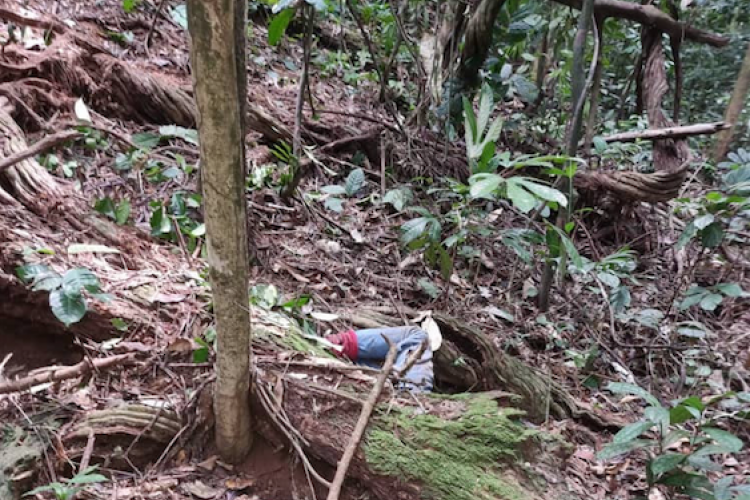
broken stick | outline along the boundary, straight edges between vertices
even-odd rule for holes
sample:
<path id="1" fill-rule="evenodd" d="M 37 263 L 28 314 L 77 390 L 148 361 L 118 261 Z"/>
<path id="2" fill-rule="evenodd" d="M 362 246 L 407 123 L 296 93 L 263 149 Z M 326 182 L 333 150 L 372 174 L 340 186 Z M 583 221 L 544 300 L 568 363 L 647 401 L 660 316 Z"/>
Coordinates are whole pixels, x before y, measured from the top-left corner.
<path id="1" fill-rule="evenodd" d="M 390 347 L 380 374 L 367 400 L 363 406 L 358 420 L 349 442 L 345 450 L 339 463 L 326 500 L 338 500 L 342 486 L 352 459 L 356 452 L 376 403 L 381 394 L 386 382 L 395 362 L 397 351 L 396 346 L 387 337 L 383 337 Z"/>
<path id="2" fill-rule="evenodd" d="M 84 134 L 76 130 L 68 130 L 47 136 L 26 149 L 0 160 L 0 172 L 26 159 L 41 153 L 57 145 L 79 137 Z"/>
<path id="3" fill-rule="evenodd" d="M 656 129 L 651 129 L 614 134 L 603 138 L 606 143 L 619 142 L 633 142 L 640 139 L 645 140 L 659 140 L 673 138 L 683 138 L 688 136 L 713 134 L 729 128 L 729 124 L 725 122 L 716 122 L 714 123 L 708 123 L 683 126 L 678 126 Z"/>
<path id="4" fill-rule="evenodd" d="M 4 394 L 22 391 L 29 388 L 48 382 L 56 382 L 77 377 L 88 373 L 94 370 L 104 369 L 119 365 L 128 364 L 134 361 L 135 353 L 129 353 L 110 357 L 91 360 L 87 359 L 75 365 L 53 369 L 47 372 L 10 381 L 0 382 L 0 394 Z"/>

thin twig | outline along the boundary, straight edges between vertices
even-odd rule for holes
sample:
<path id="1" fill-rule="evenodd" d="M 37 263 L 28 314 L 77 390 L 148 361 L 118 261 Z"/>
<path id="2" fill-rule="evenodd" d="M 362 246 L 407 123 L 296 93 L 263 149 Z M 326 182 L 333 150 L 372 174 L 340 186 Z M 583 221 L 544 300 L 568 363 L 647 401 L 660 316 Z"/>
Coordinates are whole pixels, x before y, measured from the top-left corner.
<path id="1" fill-rule="evenodd" d="M 160 15 L 162 11 L 163 7 L 165 3 L 165 0 L 160 0 L 157 9 L 154 14 L 152 20 L 145 42 L 145 46 L 147 50 L 150 46 L 151 39 L 156 25 L 157 19 Z"/>
<path id="2" fill-rule="evenodd" d="M 353 457 L 356 452 L 376 403 L 382 392 L 386 382 L 395 362 L 397 351 L 395 344 L 388 337 L 382 336 L 389 346 L 389 350 L 381 372 L 369 396 L 362 409 L 357 423 L 346 448 L 339 463 L 326 500 L 338 500 L 344 480 Z"/>

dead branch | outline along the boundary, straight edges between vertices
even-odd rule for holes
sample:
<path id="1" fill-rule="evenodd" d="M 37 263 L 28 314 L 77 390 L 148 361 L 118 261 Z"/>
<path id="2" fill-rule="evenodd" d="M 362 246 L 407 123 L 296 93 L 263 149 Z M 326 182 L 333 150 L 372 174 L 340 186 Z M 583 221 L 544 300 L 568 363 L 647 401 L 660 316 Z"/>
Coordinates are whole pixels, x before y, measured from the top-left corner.
<path id="1" fill-rule="evenodd" d="M 339 463 L 326 500 L 338 500 L 341 489 L 352 459 L 357 449 L 368 424 L 375 405 L 381 394 L 387 379 L 393 367 L 397 352 L 396 346 L 387 337 L 383 337 L 389 345 L 389 350 L 381 372 L 369 396 L 362 409 L 354 431 Z"/>
<path id="2" fill-rule="evenodd" d="M 595 0 L 595 12 L 597 16 L 612 17 L 630 20 L 646 26 L 652 26 L 674 38 L 690 40 L 696 42 L 710 45 L 714 47 L 724 47 L 731 41 L 728 37 L 703 30 L 675 20 L 671 16 L 652 5 L 641 5 L 620 0 Z M 554 0 L 554 1 L 580 10 L 583 0 Z"/>
<path id="3" fill-rule="evenodd" d="M 44 373 L 11 381 L 0 383 L 0 394 L 4 394 L 22 391 L 40 384 L 51 382 L 56 382 L 84 375 L 94 370 L 105 369 L 120 365 L 129 364 L 133 362 L 135 357 L 135 353 L 128 353 L 126 354 L 113 356 L 105 358 L 96 359 L 92 361 L 86 360 L 72 366 L 54 369 Z"/>
<path id="4" fill-rule="evenodd" d="M 81 132 L 74 130 L 69 130 L 47 136 L 24 150 L 2 159 L 0 159 L 0 172 L 26 159 L 37 155 L 60 144 L 77 138 L 83 135 Z"/>
<path id="5" fill-rule="evenodd" d="M 640 139 L 647 140 L 656 140 L 680 138 L 684 138 L 689 136 L 713 134 L 726 129 L 730 128 L 730 124 L 723 122 L 707 123 L 645 130 L 620 133 L 604 137 L 603 140 L 608 143 L 617 142 L 633 142 Z"/>

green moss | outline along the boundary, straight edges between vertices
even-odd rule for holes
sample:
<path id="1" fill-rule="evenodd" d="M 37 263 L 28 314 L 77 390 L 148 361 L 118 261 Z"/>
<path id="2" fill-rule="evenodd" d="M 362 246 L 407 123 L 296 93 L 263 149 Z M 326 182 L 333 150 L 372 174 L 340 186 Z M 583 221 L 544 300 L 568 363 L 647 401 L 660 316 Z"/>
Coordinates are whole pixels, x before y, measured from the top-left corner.
<path id="1" fill-rule="evenodd" d="M 460 417 L 450 420 L 431 415 L 413 415 L 404 412 L 378 417 L 367 437 L 364 449 L 369 466 L 376 472 L 420 482 L 426 497 L 443 500 L 501 499 L 519 500 L 529 495 L 511 479 L 502 475 L 508 468 L 508 464 L 517 460 L 521 445 L 534 437 L 534 432 L 511 419 L 521 413 L 515 410 L 499 409 L 495 401 L 487 397 L 477 396 L 467 403 L 467 407 Z"/>

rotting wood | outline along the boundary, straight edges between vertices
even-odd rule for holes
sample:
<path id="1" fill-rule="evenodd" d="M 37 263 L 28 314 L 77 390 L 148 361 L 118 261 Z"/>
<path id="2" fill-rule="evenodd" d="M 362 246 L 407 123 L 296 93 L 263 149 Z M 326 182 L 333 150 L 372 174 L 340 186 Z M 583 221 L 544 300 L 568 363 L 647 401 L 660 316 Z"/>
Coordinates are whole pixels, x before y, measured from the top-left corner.
<path id="1" fill-rule="evenodd" d="M 109 357 L 91 360 L 87 359 L 73 366 L 52 369 L 50 371 L 19 379 L 5 382 L 0 382 L 0 394 L 5 394 L 19 392 L 44 383 L 56 382 L 81 376 L 96 370 L 100 370 L 122 365 L 129 364 L 135 361 L 135 353 L 128 353 Z"/>
<path id="2" fill-rule="evenodd" d="M 706 123 L 644 130 L 627 132 L 615 134 L 603 137 L 603 140 L 608 143 L 617 142 L 633 142 L 637 140 L 656 140 L 682 138 L 698 135 L 707 135 L 716 133 L 729 128 L 730 124 L 723 122 Z"/>

